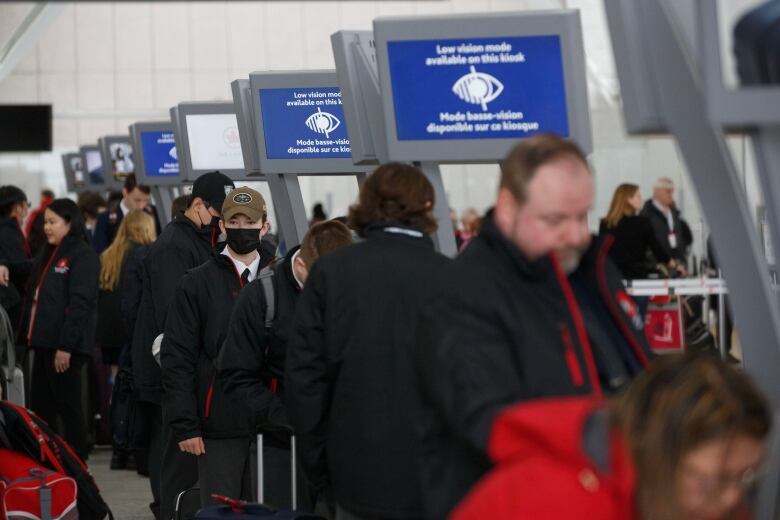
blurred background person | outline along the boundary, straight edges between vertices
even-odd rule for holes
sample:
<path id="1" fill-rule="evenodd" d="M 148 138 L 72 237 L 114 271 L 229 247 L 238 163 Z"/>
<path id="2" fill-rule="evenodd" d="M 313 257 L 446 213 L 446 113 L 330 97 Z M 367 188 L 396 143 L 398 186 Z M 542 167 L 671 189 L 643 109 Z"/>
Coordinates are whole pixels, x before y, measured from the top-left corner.
<path id="1" fill-rule="evenodd" d="M 460 244 L 458 248 L 458 252 L 462 252 L 471 241 L 479 232 L 482 224 L 482 220 L 475 208 L 468 208 L 462 213 L 461 220 L 462 227 L 459 231 L 460 239 Z"/>
<path id="2" fill-rule="evenodd" d="M 132 210 L 147 210 L 155 217 L 154 211 L 150 208 L 151 190 L 149 186 L 137 184 L 135 174 L 129 174 L 125 179 L 124 187 L 122 189 L 122 198 L 115 204 L 109 204 L 108 211 L 98 216 L 95 226 L 93 244 L 95 251 L 99 254 L 111 244 L 124 216 Z M 160 230 L 156 222 L 158 235 Z"/>
<path id="3" fill-rule="evenodd" d="M 77 203 L 81 211 L 89 241 L 93 242 L 95 226 L 97 221 L 98 215 L 106 211 L 107 207 L 107 202 L 102 196 L 95 192 L 84 192 L 78 195 Z"/>
<path id="4" fill-rule="evenodd" d="M 84 225 L 78 206 L 70 199 L 55 199 L 46 209 L 44 215 L 44 230 L 48 243 L 37 257 L 32 270 L 24 312 L 24 321 L 19 333 L 22 339 L 31 349 L 33 357 L 31 380 L 30 407 L 68 441 L 80 457 L 86 461 L 88 453 L 87 422 L 82 401 L 84 389 L 81 382 L 81 370 L 91 358 L 94 347 L 95 322 L 100 266 L 99 258 L 86 242 Z"/>
<path id="5" fill-rule="evenodd" d="M 654 184 L 652 198 L 646 201 L 640 213 L 649 219 L 658 242 L 664 250 L 667 256 L 674 259 L 682 266 L 687 266 L 686 247 L 693 240 L 689 228 L 686 234 L 681 221 L 680 213 L 675 204 L 673 196 L 674 190 L 674 182 L 667 177 L 660 177 Z"/>
<path id="6" fill-rule="evenodd" d="M 45 189 L 41 193 L 41 200 L 38 207 L 32 210 L 28 217 L 25 232 L 32 256 L 35 257 L 43 246 L 47 244 L 46 236 L 43 231 L 43 226 L 44 210 L 54 199 L 54 194 L 51 190 Z"/>
<path id="7" fill-rule="evenodd" d="M 326 221 L 328 219 L 322 203 L 318 202 L 313 205 L 312 212 L 312 217 L 310 221 L 309 226 L 310 227 L 318 223 Z"/>
<path id="8" fill-rule="evenodd" d="M 0 186 L 0 265 L 7 267 L 6 277 L 0 276 L 0 303 L 10 316 L 12 326 L 17 327 L 26 285 L 32 266 L 32 262 L 30 249 L 22 230 L 22 224 L 27 214 L 29 205 L 26 195 L 20 188 L 10 185 Z"/>
<path id="9" fill-rule="evenodd" d="M 608 213 L 600 224 L 600 235 L 612 235 L 613 243 L 609 250 L 609 255 L 626 279 L 645 279 L 652 276 L 658 276 L 658 264 L 663 264 L 670 270 L 675 270 L 685 276 L 685 267 L 667 253 L 667 249 L 660 244 L 649 219 L 639 213 L 642 207 L 642 199 L 638 185 L 625 183 L 618 186 L 614 193 Z"/>
<path id="10" fill-rule="evenodd" d="M 750 499 L 767 453 L 765 443 L 772 423 L 769 403 L 746 374 L 713 356 L 687 355 L 662 356 L 632 383 L 624 394 L 608 404 L 581 397 L 538 400 L 507 408 L 492 425 L 490 451 L 495 467 L 456 508 L 452 520 L 539 518 L 622 520 L 718 520 L 751 518 Z"/>
<path id="11" fill-rule="evenodd" d="M 103 365 L 110 366 L 111 380 L 112 384 L 117 373 L 121 354 L 129 348 L 130 336 L 124 325 L 121 306 L 123 274 L 128 261 L 139 247 L 152 243 L 157 238 L 153 217 L 142 210 L 132 210 L 123 218 L 114 241 L 101 255 L 101 268 L 100 272 L 96 340 L 99 347 Z M 111 469 L 123 469 L 127 467 L 130 453 L 114 448 L 110 465 Z M 101 410 L 101 414 L 108 415 L 107 402 L 105 410 Z"/>

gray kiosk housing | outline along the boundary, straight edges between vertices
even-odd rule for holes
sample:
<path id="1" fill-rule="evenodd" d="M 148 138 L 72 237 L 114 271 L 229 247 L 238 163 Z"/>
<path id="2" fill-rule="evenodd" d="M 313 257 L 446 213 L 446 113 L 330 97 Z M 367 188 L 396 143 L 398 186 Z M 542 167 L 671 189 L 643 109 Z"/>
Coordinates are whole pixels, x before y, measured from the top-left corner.
<path id="1" fill-rule="evenodd" d="M 83 170 L 81 170 L 77 173 L 74 167 L 74 162 L 78 162 L 79 166 L 81 163 L 81 157 L 79 153 L 66 153 L 61 155 L 61 157 L 66 184 L 67 192 L 80 193 L 89 189 L 87 183 Z M 80 175 L 80 181 L 76 179 Z"/>
<path id="2" fill-rule="evenodd" d="M 250 83 L 249 79 L 237 79 L 230 83 L 233 97 L 233 102 L 236 114 L 245 169 L 247 176 L 255 176 L 260 175 L 259 154 L 257 144 L 257 132 L 255 126 L 255 119 L 253 110 Z"/>
<path id="3" fill-rule="evenodd" d="M 209 129 L 211 134 L 209 145 L 199 144 L 199 152 L 206 149 L 218 150 L 222 145 L 222 139 L 232 140 L 225 148 L 232 148 L 231 152 L 241 154 L 241 150 L 234 151 L 241 146 L 235 107 L 232 102 L 185 102 L 178 105 L 176 113 L 171 112 L 172 118 L 175 122 L 175 131 L 180 169 L 188 181 L 193 181 L 202 174 L 211 171 L 218 170 L 234 180 L 240 180 L 246 178 L 246 171 L 243 162 L 243 157 L 240 157 L 240 165 L 231 158 L 226 157 L 213 159 L 207 168 L 197 164 L 193 164 L 194 157 L 193 150 L 193 140 L 201 137 L 195 135 L 195 119 L 205 115 L 204 121 L 209 116 L 214 116 L 214 123 L 220 123 Z M 227 125 L 220 121 L 220 116 L 232 116 L 232 120 Z"/>
<path id="4" fill-rule="evenodd" d="M 569 137 L 587 153 L 593 151 L 588 100 L 585 61 L 579 10 L 554 10 L 535 12 L 531 11 L 469 15 L 395 17 L 379 18 L 374 21 L 374 33 L 379 76 L 385 117 L 388 153 L 390 160 L 429 161 L 459 163 L 492 162 L 503 159 L 510 148 L 517 143 L 519 137 L 492 138 L 401 140 L 398 136 L 395 101 L 387 45 L 392 42 L 437 41 L 454 45 L 474 39 L 493 39 L 540 36 L 554 36 L 559 37 Z M 452 95 L 451 91 L 441 95 Z"/>
<path id="5" fill-rule="evenodd" d="M 97 190 L 101 191 L 107 189 L 105 181 L 105 168 L 103 167 L 102 156 L 99 146 L 95 145 L 84 145 L 79 148 L 79 151 L 82 162 L 82 168 L 87 186 L 87 190 Z M 92 182 L 89 171 L 89 164 L 97 160 L 100 164 L 101 175 L 104 181 L 99 183 Z"/>
<path id="6" fill-rule="evenodd" d="M 124 144 L 128 146 L 133 154 L 133 162 L 135 162 L 133 145 L 129 136 L 105 136 L 98 139 L 98 145 L 101 151 L 104 178 L 106 186 L 109 190 L 121 190 L 124 185 L 124 177 L 129 173 L 135 172 L 128 172 L 122 175 L 121 179 L 118 179 L 113 175 L 112 156 L 110 148 L 112 144 Z"/>

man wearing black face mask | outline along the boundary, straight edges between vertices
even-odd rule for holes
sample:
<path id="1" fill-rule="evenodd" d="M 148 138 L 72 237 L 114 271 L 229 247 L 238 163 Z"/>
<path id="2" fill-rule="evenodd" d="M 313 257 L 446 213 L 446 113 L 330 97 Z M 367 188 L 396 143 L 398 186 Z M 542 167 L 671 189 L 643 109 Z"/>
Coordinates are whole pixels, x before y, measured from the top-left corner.
<path id="1" fill-rule="evenodd" d="M 142 295 L 133 334 L 132 353 L 133 376 L 139 400 L 139 412 L 148 426 L 148 435 L 150 483 L 154 499 L 150 507 L 157 518 L 169 519 L 173 513 L 177 493 L 192 486 L 197 482 L 196 462 L 180 450 L 168 427 L 163 427 L 161 371 L 152 354 L 152 345 L 163 331 L 168 313 L 179 282 L 186 272 L 204 263 L 209 259 L 220 232 L 218 224 L 226 194 L 235 188 L 233 182 L 226 176 L 218 172 L 209 172 L 195 179 L 186 210 L 178 213 L 150 248 L 140 267 L 142 274 Z"/>
<path id="2" fill-rule="evenodd" d="M 221 227 L 227 238 L 225 244 L 216 248 L 211 259 L 199 267 L 190 271 L 182 278 L 168 314 L 160 354 L 164 394 L 163 407 L 164 415 L 181 452 L 197 457 L 201 501 L 204 506 L 213 503 L 212 494 L 251 500 L 251 483 L 249 454 L 251 435 L 245 406 L 239 401 L 225 396 L 221 379 L 217 378 L 216 363 L 218 354 L 225 339 L 233 306 L 240 290 L 257 276 L 258 271 L 273 259 L 261 247 L 261 239 L 268 229 L 266 205 L 261 193 L 242 186 L 230 192 L 224 201 Z"/>

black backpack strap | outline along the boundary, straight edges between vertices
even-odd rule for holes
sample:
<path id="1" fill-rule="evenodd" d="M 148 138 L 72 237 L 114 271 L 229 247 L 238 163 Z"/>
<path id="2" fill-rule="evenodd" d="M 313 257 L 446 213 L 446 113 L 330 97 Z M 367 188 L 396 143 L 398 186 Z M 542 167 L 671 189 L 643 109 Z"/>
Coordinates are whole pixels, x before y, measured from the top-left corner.
<path id="1" fill-rule="evenodd" d="M 273 284 L 274 271 L 270 266 L 261 270 L 258 276 L 262 285 L 267 307 L 265 315 L 265 328 L 271 328 L 272 326 L 275 315 L 275 294 Z"/>

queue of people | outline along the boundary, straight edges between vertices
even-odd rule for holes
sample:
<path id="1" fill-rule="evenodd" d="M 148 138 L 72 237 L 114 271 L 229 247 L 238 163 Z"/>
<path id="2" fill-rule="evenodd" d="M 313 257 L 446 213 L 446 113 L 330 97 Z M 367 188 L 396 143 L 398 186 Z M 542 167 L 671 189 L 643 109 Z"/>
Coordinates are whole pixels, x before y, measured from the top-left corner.
<path id="1" fill-rule="evenodd" d="M 622 278 L 649 275 L 657 264 L 685 275 L 685 234 L 667 179 L 661 179 L 644 209 L 637 185 L 620 185 L 596 238 L 587 227 L 596 189 L 588 162 L 576 145 L 553 135 L 540 135 L 518 142 L 502 163 L 496 205 L 481 218 L 470 220 L 461 253 L 453 260 L 436 252 L 430 234 L 436 230 L 434 189 L 417 167 L 398 163 L 381 164 L 364 182 L 346 220 L 320 220 L 284 258 L 275 258 L 266 236 L 270 223 L 264 196 L 215 171 L 199 177 L 171 221 L 157 237 L 146 188 L 129 181 L 116 205 L 95 217 L 91 245 L 82 208 L 66 198 L 53 200 L 44 209 L 45 248 L 34 258 L 26 247 L 22 227 L 28 199 L 10 187 L 0 188 L 0 260 L 3 303 L 18 301 L 19 342 L 32 358 L 30 405 L 86 458 L 88 450 L 80 371 L 97 347 L 115 376 L 121 366 L 132 377 L 139 429 L 134 436 L 150 480 L 154 518 L 171 520 L 179 493 L 198 485 L 203 507 L 216 495 L 255 500 L 256 430 L 279 425 L 296 435 L 299 509 L 338 519 L 605 518 L 669 519 L 740 518 L 750 513 L 749 492 L 759 476 L 772 419 L 768 404 L 746 375 L 712 357 L 691 354 L 657 359 L 646 344 L 639 305 L 625 293 Z M 274 430 L 263 445 L 265 501 L 276 507 L 290 507 L 290 437 Z M 129 454 L 116 450 L 111 464 L 120 467 Z M 21 296 L 9 297 L 11 282 Z"/>

